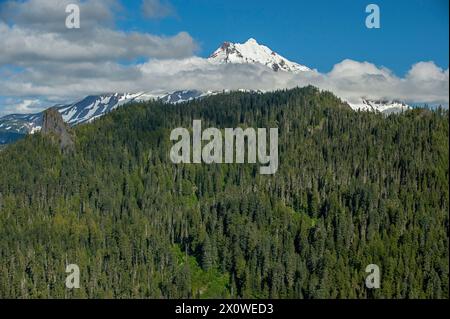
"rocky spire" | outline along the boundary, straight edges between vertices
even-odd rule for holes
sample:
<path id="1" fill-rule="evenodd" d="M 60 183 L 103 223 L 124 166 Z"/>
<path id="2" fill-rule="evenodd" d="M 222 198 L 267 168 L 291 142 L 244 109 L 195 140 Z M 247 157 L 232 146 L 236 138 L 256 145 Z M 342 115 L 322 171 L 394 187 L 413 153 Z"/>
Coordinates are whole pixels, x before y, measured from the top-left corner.
<path id="1" fill-rule="evenodd" d="M 56 136 L 60 145 L 61 151 L 70 151 L 74 149 L 74 139 L 68 127 L 64 121 L 61 115 L 56 108 L 50 108 L 44 112 L 43 118 L 43 122 L 41 131 L 43 135 L 49 135 Z"/>

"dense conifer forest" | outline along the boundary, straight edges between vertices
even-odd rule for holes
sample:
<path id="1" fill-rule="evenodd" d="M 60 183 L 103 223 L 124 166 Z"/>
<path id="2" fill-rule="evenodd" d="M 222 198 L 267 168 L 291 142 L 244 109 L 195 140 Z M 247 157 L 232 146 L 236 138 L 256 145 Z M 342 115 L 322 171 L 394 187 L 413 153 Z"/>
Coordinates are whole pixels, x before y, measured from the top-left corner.
<path id="1" fill-rule="evenodd" d="M 449 298 L 449 113 L 445 110 L 416 109 L 388 116 L 369 112 L 355 112 L 330 93 L 309 87 L 265 94 L 236 92 L 214 96 L 177 105 L 149 102 L 125 106 L 91 123 L 74 128 L 75 146 L 73 152 L 62 152 L 52 138 L 36 133 L 0 151 L 0 298 L 309 298 Z M 193 119 L 201 119 L 205 127 L 279 127 L 279 169 L 275 175 L 260 175 L 258 164 L 174 164 L 169 160 L 171 130 L 177 127 L 191 128 Z M 66 264 L 78 264 L 81 272 L 81 289 L 68 290 L 65 286 Z M 370 290 L 365 287 L 366 267 L 370 264 L 380 265 L 382 288 Z"/>

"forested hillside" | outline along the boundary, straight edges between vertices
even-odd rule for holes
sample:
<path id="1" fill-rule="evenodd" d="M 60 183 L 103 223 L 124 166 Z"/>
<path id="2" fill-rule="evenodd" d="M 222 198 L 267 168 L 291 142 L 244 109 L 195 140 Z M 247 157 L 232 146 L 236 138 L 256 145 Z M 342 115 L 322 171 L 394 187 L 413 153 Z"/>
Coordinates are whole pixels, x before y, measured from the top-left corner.
<path id="1" fill-rule="evenodd" d="M 266 94 L 246 93 L 223 94 L 177 105 L 150 102 L 122 107 L 92 123 L 74 128 L 75 144 L 74 152 L 62 152 L 51 138 L 36 134 L 7 147 L 0 152 L 0 298 L 68 298 L 72 297 L 209 298 L 215 297 L 272 298 L 449 298 L 449 274 L 449 136 L 448 111 L 418 109 L 388 116 L 374 113 L 353 111 L 331 94 L 310 87 Z M 258 164 L 173 164 L 169 158 L 171 130 L 177 127 L 191 128 L 193 119 L 201 119 L 204 127 L 279 127 L 279 169 L 275 175 L 260 175 Z M 81 289 L 69 290 L 65 287 L 65 266 L 72 263 L 79 265 L 81 272 Z M 381 271 L 381 289 L 370 290 L 365 287 L 365 267 L 370 264 L 378 264 Z"/>

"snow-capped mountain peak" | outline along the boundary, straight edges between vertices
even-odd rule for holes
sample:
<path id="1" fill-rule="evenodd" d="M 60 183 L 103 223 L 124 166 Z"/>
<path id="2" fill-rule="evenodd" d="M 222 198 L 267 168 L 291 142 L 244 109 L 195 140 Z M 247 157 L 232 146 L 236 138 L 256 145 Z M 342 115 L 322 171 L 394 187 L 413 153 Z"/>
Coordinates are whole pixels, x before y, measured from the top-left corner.
<path id="1" fill-rule="evenodd" d="M 151 100 L 159 100 L 166 103 L 179 103 L 218 93 L 216 92 L 203 92 L 195 90 L 180 91 L 161 93 L 142 92 L 134 93 L 116 93 L 96 95 L 90 95 L 74 103 L 65 105 L 56 105 L 52 107 L 59 112 L 66 123 L 72 126 L 91 122 L 123 105 L 133 102 L 141 102 Z M 43 112 L 33 114 L 11 114 L 0 118 L 0 145 L 5 144 L 11 140 L 1 136 L 7 134 L 14 134 L 23 135 L 36 133 L 41 130 L 43 119 Z"/>
<path id="2" fill-rule="evenodd" d="M 113 94 L 92 95 L 84 98 L 74 103 L 65 105 L 57 105 L 53 106 L 62 116 L 63 120 L 67 123 L 72 126 L 93 121 L 95 119 L 111 111 L 124 104 L 142 99 L 143 93 L 129 94 L 131 93 L 111 93 Z M 0 118 L 0 133 L 11 132 L 18 134 L 32 134 L 40 130 L 42 126 L 43 112 L 33 114 L 11 114 Z"/>
<path id="3" fill-rule="evenodd" d="M 307 67 L 294 62 L 292 62 L 275 52 L 266 46 L 259 44 L 255 39 L 251 38 L 242 44 L 240 43 L 224 42 L 208 59 L 211 63 L 224 64 L 228 63 L 241 64 L 246 64 L 244 63 L 253 64 L 258 63 L 271 68 L 275 71 L 282 71 L 298 73 L 300 72 L 311 71 L 311 69 Z"/>
<path id="4" fill-rule="evenodd" d="M 151 100 L 158 100 L 162 102 L 176 104 L 220 93 L 219 91 L 180 90 L 173 92 L 160 92 L 116 93 L 88 96 L 74 103 L 63 105 L 55 105 L 54 107 L 61 115 L 63 120 L 71 126 L 90 122 L 106 114 L 122 105 L 132 102 L 139 102 Z M 312 71 L 310 68 L 288 60 L 266 46 L 259 44 L 253 37 L 242 43 L 224 42 L 208 59 L 209 63 L 216 64 L 259 64 L 267 67 L 276 72 L 280 71 L 294 73 L 300 73 Z M 27 134 L 32 134 L 41 130 L 43 119 L 43 112 L 34 114 L 11 114 L 0 118 L 0 145 L 9 143 Z M 347 102 L 352 109 L 386 113 L 385 114 L 402 112 L 411 108 L 409 105 L 395 100 L 373 100 L 365 98 Z"/>
<path id="5" fill-rule="evenodd" d="M 73 104 L 60 107 L 58 109 L 62 116 L 65 122 L 71 125 L 76 125 L 91 121 L 113 110 L 119 106 L 133 101 L 143 93 L 130 94 L 132 93 L 114 93 L 112 94 L 106 94 L 93 96 L 89 96 Z"/>
<path id="6" fill-rule="evenodd" d="M 411 107 L 405 103 L 397 100 L 375 100 L 363 98 L 357 103 L 349 103 L 350 106 L 355 110 L 369 111 L 376 112 L 387 113 L 385 114 L 392 113 L 396 113 L 411 109 Z"/>

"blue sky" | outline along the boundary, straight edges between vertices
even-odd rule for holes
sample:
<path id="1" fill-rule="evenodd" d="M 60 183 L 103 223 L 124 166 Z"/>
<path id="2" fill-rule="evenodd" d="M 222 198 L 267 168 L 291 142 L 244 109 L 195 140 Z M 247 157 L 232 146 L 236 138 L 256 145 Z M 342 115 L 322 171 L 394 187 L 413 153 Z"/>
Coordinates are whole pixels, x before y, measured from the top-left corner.
<path id="1" fill-rule="evenodd" d="M 187 31 L 200 45 L 199 55 L 207 56 L 217 48 L 223 41 L 242 42 L 251 37 L 268 46 L 291 60 L 316 68 L 322 72 L 328 72 L 333 65 L 345 59 L 370 62 L 387 67 L 401 76 L 417 61 L 433 61 L 442 68 L 447 69 L 449 58 L 449 0 L 380 0 L 376 1 L 364 0 L 317 0 L 313 1 L 281 0 L 277 1 L 269 0 L 226 1 L 214 0 L 172 0 L 171 4 L 177 13 L 164 19 L 144 19 L 140 13 L 140 7 L 133 1 L 122 1 L 128 12 L 118 23 L 118 27 L 128 30 L 138 30 L 162 35 L 175 34 L 180 31 Z M 381 29 L 367 29 L 365 25 L 365 8 L 370 2 L 379 5 L 381 13 Z"/>
<path id="2" fill-rule="evenodd" d="M 270 0 L 81 0 L 0 0 L 0 114 L 37 112 L 57 103 L 69 103 L 89 95 L 116 92 L 144 92 L 157 93 L 188 89 L 220 91 L 241 89 L 270 90 L 308 85 L 331 91 L 346 101 L 356 103 L 363 98 L 378 99 L 396 99 L 411 103 L 421 103 L 449 106 L 449 0 Z M 290 74 L 282 72 L 267 72 L 265 65 L 213 65 L 206 58 L 225 41 L 244 43 L 248 38 L 253 38 L 290 60 L 318 71 Z M 381 29 L 366 28 L 366 5 L 376 3 L 381 11 Z M 73 29 L 66 27 L 66 5 L 74 3 L 79 6 L 81 27 Z"/>

